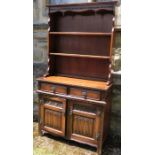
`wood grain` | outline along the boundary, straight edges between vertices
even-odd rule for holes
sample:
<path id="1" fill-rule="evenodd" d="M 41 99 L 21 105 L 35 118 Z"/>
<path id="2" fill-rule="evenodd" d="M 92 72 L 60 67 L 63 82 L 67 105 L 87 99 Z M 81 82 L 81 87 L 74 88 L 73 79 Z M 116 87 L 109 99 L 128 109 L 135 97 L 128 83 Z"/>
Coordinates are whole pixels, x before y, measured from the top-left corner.
<path id="1" fill-rule="evenodd" d="M 110 88 L 110 86 L 105 84 L 107 83 L 105 82 L 98 81 L 88 80 L 73 78 L 66 77 L 56 76 L 50 76 L 48 77 L 43 77 L 36 79 L 39 81 L 49 82 L 54 83 L 68 85 L 72 86 L 76 86 L 88 88 L 102 90 L 108 90 L 106 89 Z"/>
<path id="2" fill-rule="evenodd" d="M 39 89 L 45 91 L 47 91 L 61 94 L 67 94 L 67 88 L 63 86 L 51 84 L 49 83 L 42 82 L 40 85 Z"/>
<path id="3" fill-rule="evenodd" d="M 111 104 L 110 101 L 110 93 L 112 88 L 111 63 L 114 33 L 114 13 L 116 1 L 106 1 L 106 2 L 74 4 L 48 5 L 48 50 L 48 67 L 46 76 L 38 79 L 38 91 L 40 104 L 39 109 L 39 119 L 40 117 L 39 128 L 40 132 L 45 131 L 54 135 L 61 136 L 70 140 L 89 145 L 97 148 L 98 155 L 102 155 L 102 146 L 108 134 Z"/>

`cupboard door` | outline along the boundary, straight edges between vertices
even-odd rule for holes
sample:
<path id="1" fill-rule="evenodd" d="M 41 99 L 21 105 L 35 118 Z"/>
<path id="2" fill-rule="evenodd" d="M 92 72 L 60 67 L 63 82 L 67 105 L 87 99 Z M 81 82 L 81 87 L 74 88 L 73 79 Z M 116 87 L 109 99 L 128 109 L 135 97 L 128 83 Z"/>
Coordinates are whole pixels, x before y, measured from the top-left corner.
<path id="1" fill-rule="evenodd" d="M 98 142 L 100 133 L 100 115 L 102 111 L 102 109 L 96 106 L 84 103 L 82 103 L 82 104 L 76 101 L 70 101 L 69 109 L 69 127 L 70 129 L 68 130 L 70 139 L 73 140 L 93 146 L 97 147 Z"/>
<path id="2" fill-rule="evenodd" d="M 43 98 L 42 110 L 41 125 L 41 129 L 46 131 L 57 135 L 64 136 L 65 134 L 65 121 L 66 105 L 66 101 L 67 100 L 58 98 L 52 97 L 48 98 Z"/>

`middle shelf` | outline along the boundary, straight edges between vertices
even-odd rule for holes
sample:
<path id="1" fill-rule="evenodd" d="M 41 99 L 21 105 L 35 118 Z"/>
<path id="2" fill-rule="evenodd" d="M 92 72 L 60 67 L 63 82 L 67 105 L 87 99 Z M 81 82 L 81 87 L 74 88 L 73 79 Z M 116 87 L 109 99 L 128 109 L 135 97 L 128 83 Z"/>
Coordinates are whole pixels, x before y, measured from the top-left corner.
<path id="1" fill-rule="evenodd" d="M 49 32 L 49 34 L 58 35 L 74 35 L 87 36 L 111 36 L 112 34 L 113 33 L 104 32 L 106 33 L 100 32 Z"/>
<path id="2" fill-rule="evenodd" d="M 101 59 L 110 59 L 110 56 L 101 56 L 93 55 L 89 55 L 75 54 L 61 53 L 52 53 L 51 51 L 50 55 L 63 56 L 70 57 L 74 57 L 87 58 Z"/>

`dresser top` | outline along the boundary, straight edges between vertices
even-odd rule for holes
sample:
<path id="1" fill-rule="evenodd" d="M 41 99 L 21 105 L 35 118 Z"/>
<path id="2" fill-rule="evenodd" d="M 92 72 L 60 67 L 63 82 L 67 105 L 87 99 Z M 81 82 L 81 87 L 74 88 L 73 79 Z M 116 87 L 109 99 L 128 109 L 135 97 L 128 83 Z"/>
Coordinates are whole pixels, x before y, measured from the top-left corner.
<path id="1" fill-rule="evenodd" d="M 107 85 L 107 83 L 102 81 L 98 81 L 88 80 L 73 78 L 60 76 L 51 76 L 47 77 L 43 77 L 36 79 L 39 81 L 53 83 L 57 84 L 61 84 L 65 85 L 74 86 L 88 88 L 92 89 L 105 90 L 109 89 L 111 86 L 112 85 Z"/>

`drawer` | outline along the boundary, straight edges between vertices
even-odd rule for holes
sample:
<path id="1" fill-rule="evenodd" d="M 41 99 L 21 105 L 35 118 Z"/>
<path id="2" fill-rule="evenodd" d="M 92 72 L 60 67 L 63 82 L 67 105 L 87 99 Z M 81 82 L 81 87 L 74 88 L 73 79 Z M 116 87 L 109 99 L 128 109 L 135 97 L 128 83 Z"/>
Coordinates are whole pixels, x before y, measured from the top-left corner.
<path id="1" fill-rule="evenodd" d="M 40 83 L 40 90 L 46 91 L 54 93 L 67 94 L 67 88 L 64 86 L 54 84 L 46 83 Z"/>
<path id="2" fill-rule="evenodd" d="M 70 95 L 80 97 L 87 99 L 98 100 L 100 100 L 100 92 L 98 91 L 85 89 L 80 88 L 82 89 L 78 88 L 70 88 Z"/>

